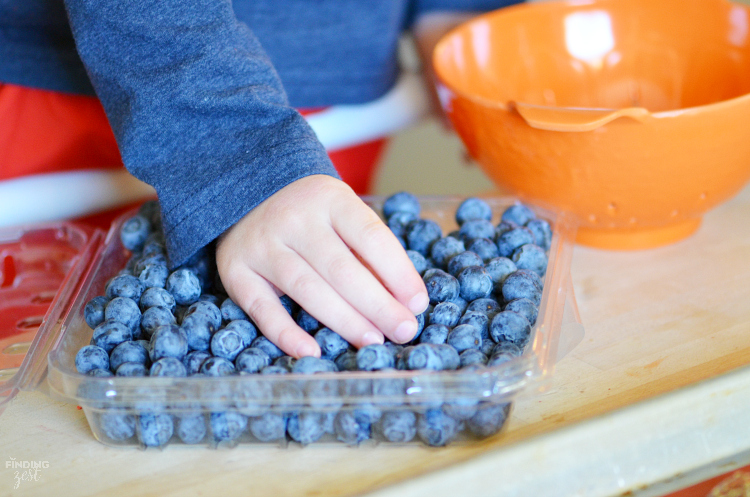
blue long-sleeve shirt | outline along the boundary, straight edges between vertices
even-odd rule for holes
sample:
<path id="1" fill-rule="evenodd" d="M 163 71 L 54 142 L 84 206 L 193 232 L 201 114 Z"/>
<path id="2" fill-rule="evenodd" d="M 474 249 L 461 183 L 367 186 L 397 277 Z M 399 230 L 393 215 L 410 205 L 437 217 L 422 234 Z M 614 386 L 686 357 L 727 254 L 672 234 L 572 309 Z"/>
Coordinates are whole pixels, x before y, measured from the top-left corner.
<path id="1" fill-rule="evenodd" d="M 70 93 L 95 94 L 100 98 L 116 137 L 125 166 L 136 177 L 154 186 L 159 196 L 171 263 L 178 265 L 275 192 L 295 180 L 311 174 L 337 175 L 325 151 L 295 108 L 366 102 L 382 95 L 393 85 L 397 76 L 397 43 L 400 35 L 420 13 L 432 10 L 487 10 L 510 4 L 511 0 L 155 0 L 0 0 L 0 81 Z"/>

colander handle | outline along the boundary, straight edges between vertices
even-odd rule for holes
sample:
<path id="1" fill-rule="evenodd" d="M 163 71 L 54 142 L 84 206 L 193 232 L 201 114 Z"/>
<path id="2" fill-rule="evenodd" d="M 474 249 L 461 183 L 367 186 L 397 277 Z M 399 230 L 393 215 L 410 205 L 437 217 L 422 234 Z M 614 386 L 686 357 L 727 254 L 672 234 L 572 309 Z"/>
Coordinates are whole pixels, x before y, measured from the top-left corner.
<path id="1" fill-rule="evenodd" d="M 609 109 L 566 108 L 542 106 L 517 102 L 509 102 L 509 108 L 514 108 L 530 126 L 537 129 L 554 131 L 575 132 L 592 131 L 616 119 L 623 117 L 628 117 L 644 123 L 651 115 L 647 109 L 639 107 L 633 107 L 613 110 Z"/>

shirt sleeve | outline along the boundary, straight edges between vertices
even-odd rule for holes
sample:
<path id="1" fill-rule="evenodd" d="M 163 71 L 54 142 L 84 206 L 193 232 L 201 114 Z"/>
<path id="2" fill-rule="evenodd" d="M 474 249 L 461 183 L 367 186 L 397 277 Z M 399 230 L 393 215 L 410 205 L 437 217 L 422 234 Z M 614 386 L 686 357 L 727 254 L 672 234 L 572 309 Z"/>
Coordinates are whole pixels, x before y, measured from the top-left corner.
<path id="1" fill-rule="evenodd" d="M 159 197 L 171 266 L 177 266 L 214 239 L 269 196 L 295 180 L 315 173 L 338 177 L 324 149 L 307 123 L 289 104 L 278 76 L 253 33 L 235 18 L 230 0 L 66 0 L 66 7 L 78 51 L 115 134 L 125 166 L 136 177 L 154 186 Z"/>

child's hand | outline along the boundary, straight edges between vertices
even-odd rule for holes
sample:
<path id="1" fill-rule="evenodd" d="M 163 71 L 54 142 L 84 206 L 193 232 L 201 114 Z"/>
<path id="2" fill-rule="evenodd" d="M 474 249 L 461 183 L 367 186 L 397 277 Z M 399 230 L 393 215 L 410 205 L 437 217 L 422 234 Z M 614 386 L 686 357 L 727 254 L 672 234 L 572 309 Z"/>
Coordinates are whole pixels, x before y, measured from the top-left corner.
<path id="1" fill-rule="evenodd" d="M 216 258 L 223 285 L 231 298 L 244 309 L 268 339 L 292 356 L 320 355 L 320 349 L 314 339 L 296 324 L 281 304 L 278 296 L 285 293 L 316 318 L 356 347 L 383 342 L 385 336 L 397 343 L 407 342 L 415 335 L 417 327 L 415 315 L 425 311 L 429 300 L 422 280 L 399 242 L 371 208 L 364 204 L 346 184 L 330 176 L 314 175 L 296 181 L 277 192 L 244 217 L 219 239 Z"/>

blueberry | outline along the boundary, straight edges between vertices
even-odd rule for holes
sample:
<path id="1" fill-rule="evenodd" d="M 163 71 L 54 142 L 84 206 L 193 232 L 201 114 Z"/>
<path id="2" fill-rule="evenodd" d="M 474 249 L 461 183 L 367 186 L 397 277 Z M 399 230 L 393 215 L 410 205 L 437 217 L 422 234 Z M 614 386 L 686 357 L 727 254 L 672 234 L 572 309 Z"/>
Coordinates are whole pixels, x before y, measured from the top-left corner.
<path id="1" fill-rule="evenodd" d="M 127 274 L 116 276 L 110 280 L 105 289 L 105 296 L 110 300 L 116 297 L 123 297 L 132 299 L 136 302 L 138 302 L 143 291 L 143 284 L 137 277 Z"/>
<path id="2" fill-rule="evenodd" d="M 475 327 L 479 332 L 482 339 L 489 337 L 488 329 L 489 323 L 489 318 L 487 314 L 481 311 L 466 311 L 461 317 L 458 324 L 461 325 L 470 325 Z"/>
<path id="3" fill-rule="evenodd" d="M 147 218 L 141 215 L 137 214 L 124 221 L 120 229 L 120 239 L 123 245 L 127 250 L 134 251 L 139 251 L 143 246 L 146 240 L 151 231 L 151 224 Z"/>
<path id="4" fill-rule="evenodd" d="M 529 339 L 531 328 L 528 320 L 522 315 L 512 311 L 502 311 L 494 316 L 490 324 L 490 335 L 496 343 L 503 342 L 511 342 L 523 347 Z"/>
<path id="5" fill-rule="evenodd" d="M 505 209 L 501 216 L 501 220 L 504 221 L 512 222 L 518 225 L 524 225 L 536 217 L 535 213 L 528 207 L 519 202 L 517 202 Z"/>
<path id="6" fill-rule="evenodd" d="M 452 328 L 457 324 L 461 316 L 461 310 L 457 304 L 450 302 L 441 302 L 435 306 L 429 318 L 430 324 L 441 324 Z"/>
<path id="7" fill-rule="evenodd" d="M 483 337 L 482 345 L 480 350 L 484 355 L 488 357 L 488 361 L 492 354 L 492 352 L 495 346 L 495 342 L 490 338 L 488 333 L 487 338 Z"/>
<path id="8" fill-rule="evenodd" d="M 419 343 L 426 344 L 440 344 L 445 343 L 451 328 L 443 324 L 431 324 L 426 327 L 420 336 Z"/>
<path id="9" fill-rule="evenodd" d="M 131 362 L 124 362 L 119 365 L 116 369 L 116 376 L 125 377 L 142 377 L 149 376 L 149 371 L 143 363 Z"/>
<path id="10" fill-rule="evenodd" d="M 150 338 L 156 328 L 165 325 L 176 324 L 176 319 L 172 312 L 168 308 L 160 306 L 154 306 L 146 309 L 142 314 L 140 323 L 142 335 L 148 338 Z"/>
<path id="11" fill-rule="evenodd" d="M 405 347 L 405 346 L 401 344 L 397 344 L 386 340 L 383 344 L 390 352 L 394 358 L 395 359 L 398 355 Z"/>
<path id="12" fill-rule="evenodd" d="M 483 365 L 487 363 L 488 357 L 480 350 L 474 348 L 470 348 L 465 350 L 459 354 L 460 364 L 460 368 L 465 368 L 471 365 L 479 364 Z"/>
<path id="13" fill-rule="evenodd" d="M 141 282 L 144 288 L 164 288 L 169 274 L 169 270 L 165 264 L 159 264 L 153 263 L 151 264 L 146 264 L 138 275 L 138 278 Z"/>
<path id="14" fill-rule="evenodd" d="M 296 324 L 305 331 L 309 334 L 313 335 L 321 326 L 318 320 L 310 314 L 304 309 L 300 309 L 297 313 L 295 319 Z"/>
<path id="15" fill-rule="evenodd" d="M 398 192 L 385 199 L 382 209 L 384 218 L 389 219 L 394 214 L 398 212 L 403 212 L 410 213 L 417 217 L 420 215 L 421 209 L 419 199 L 414 194 L 407 192 Z"/>
<path id="16" fill-rule="evenodd" d="M 549 250 L 551 246 L 552 234 L 552 230 L 550 224 L 546 221 L 542 219 L 533 219 L 526 223 L 525 225 L 534 235 L 535 244 L 541 246 L 544 250 Z"/>
<path id="17" fill-rule="evenodd" d="M 458 421 L 464 421 L 470 418 L 476 414 L 479 403 L 479 400 L 475 397 L 463 397 L 461 398 L 453 399 L 441 406 L 442 409 L 445 414 Z"/>
<path id="18" fill-rule="evenodd" d="M 186 444 L 195 444 L 200 442 L 205 438 L 206 432 L 206 421 L 204 415 L 200 413 L 193 413 L 189 414 L 182 414 L 177 417 L 177 427 L 176 432 L 181 441 Z"/>
<path id="19" fill-rule="evenodd" d="M 87 324 L 92 330 L 104 321 L 104 310 L 109 300 L 104 296 L 97 296 L 88 301 L 84 309 L 84 318 Z"/>
<path id="20" fill-rule="evenodd" d="M 110 353 L 110 368 L 115 371 L 118 369 L 121 364 L 126 362 L 139 363 L 145 365 L 149 362 L 149 355 L 147 350 L 141 343 L 134 341 L 125 341 L 116 346 Z"/>
<path id="21" fill-rule="evenodd" d="M 459 425 L 457 421 L 446 414 L 439 409 L 431 409 L 417 417 L 417 433 L 420 439 L 429 446 L 442 446 L 446 445 L 454 439 L 458 432 Z"/>
<path id="22" fill-rule="evenodd" d="M 105 309 L 105 320 L 114 320 L 122 323 L 126 325 L 135 336 L 140 334 L 140 326 L 141 313 L 137 303 L 132 299 L 124 297 L 116 297 L 109 301 Z"/>
<path id="23" fill-rule="evenodd" d="M 376 425 L 376 431 L 387 441 L 399 443 L 405 443 L 410 441 L 417 435 L 416 422 L 416 416 L 412 411 L 400 410 L 398 411 L 390 411 L 384 413 Z"/>
<path id="24" fill-rule="evenodd" d="M 195 313 L 183 318 L 180 327 L 186 337 L 189 351 L 208 351 L 212 340 L 212 333 L 216 330 L 205 315 L 199 313 Z"/>
<path id="25" fill-rule="evenodd" d="M 408 249 L 416 251 L 425 256 L 429 254 L 431 245 L 442 237 L 442 231 L 439 225 L 431 220 L 422 219 L 412 222 L 407 229 L 406 238 Z"/>
<path id="26" fill-rule="evenodd" d="M 291 372 L 293 368 L 296 363 L 297 359 L 291 356 L 286 355 L 279 357 L 274 361 L 273 360 L 273 365 L 282 367 L 286 369 Z"/>
<path id="27" fill-rule="evenodd" d="M 359 370 L 370 371 L 380 370 L 386 368 L 393 368 L 395 365 L 395 360 L 393 355 L 385 345 L 379 344 L 372 344 L 360 348 L 357 353 L 357 365 Z"/>
<path id="28" fill-rule="evenodd" d="M 136 420 L 134 416 L 128 414 L 110 411 L 104 411 L 99 418 L 99 423 L 102 433 L 109 439 L 115 441 L 123 441 L 129 439 L 135 434 Z"/>
<path id="29" fill-rule="evenodd" d="M 339 441 L 343 442 L 349 445 L 356 445 L 365 440 L 370 439 L 370 423 L 356 416 L 354 412 L 348 411 L 340 411 L 336 416 L 334 422 L 334 429 L 336 437 Z"/>
<path id="30" fill-rule="evenodd" d="M 483 266 L 483 259 L 476 253 L 470 250 L 468 250 L 451 258 L 447 267 L 448 271 L 451 275 L 455 276 L 463 269 L 470 266 Z"/>
<path id="31" fill-rule="evenodd" d="M 94 369 L 86 373 L 90 376 L 99 377 L 111 377 L 113 376 L 112 372 L 108 369 Z"/>
<path id="32" fill-rule="evenodd" d="M 257 348 L 249 347 L 239 353 L 235 359 L 235 365 L 237 370 L 241 372 L 252 373 L 257 373 L 271 364 L 271 358 L 262 350 Z"/>
<path id="33" fill-rule="evenodd" d="M 149 200 L 140 205 L 138 210 L 138 214 L 144 217 L 150 221 L 151 225 L 155 228 L 161 225 L 161 215 L 159 202 L 156 200 Z"/>
<path id="34" fill-rule="evenodd" d="M 456 255 L 465 251 L 464 241 L 449 236 L 436 240 L 430 247 L 430 256 L 436 267 L 446 269 L 449 260 Z"/>
<path id="35" fill-rule="evenodd" d="M 205 317 L 215 330 L 220 328 L 222 324 L 222 316 L 219 307 L 215 304 L 207 300 L 198 300 L 190 305 L 183 317 L 184 318 L 193 314 L 199 314 Z"/>
<path id="36" fill-rule="evenodd" d="M 199 373 L 202 363 L 207 359 L 211 357 L 211 354 L 205 351 L 200 351 L 196 350 L 190 352 L 184 357 L 183 362 L 186 368 L 188 376 L 195 375 L 193 374 Z"/>
<path id="37" fill-rule="evenodd" d="M 441 355 L 436 348 L 440 345 L 429 343 L 422 343 L 411 348 L 406 356 L 406 364 L 408 369 L 413 370 L 420 370 L 424 369 L 435 370 L 443 370 L 443 363 Z"/>
<path id="38" fill-rule="evenodd" d="M 168 262 L 165 253 L 155 253 L 155 254 L 143 257 L 137 261 L 132 269 L 132 275 L 140 275 L 143 271 L 148 265 L 160 265 L 167 266 Z"/>
<path id="39" fill-rule="evenodd" d="M 538 275 L 533 272 L 525 270 L 517 270 L 506 278 L 502 285 L 502 295 L 506 302 L 522 298 L 526 298 L 530 300 L 537 306 L 541 304 L 542 288 Z"/>
<path id="40" fill-rule="evenodd" d="M 118 321 L 108 319 L 103 322 L 94 329 L 92 337 L 91 344 L 100 347 L 109 354 L 118 345 L 124 342 L 133 340 L 133 335 L 128 326 Z"/>
<path id="41" fill-rule="evenodd" d="M 224 328 L 230 330 L 237 332 L 241 336 L 244 346 L 247 347 L 258 337 L 258 330 L 252 322 L 245 320 L 234 320 L 226 324 Z"/>
<path id="42" fill-rule="evenodd" d="M 141 296 L 139 303 L 139 306 L 142 312 L 151 307 L 158 306 L 167 308 L 172 312 L 174 312 L 176 305 L 174 298 L 165 288 L 152 287 L 146 289 Z"/>
<path id="43" fill-rule="evenodd" d="M 150 359 L 154 362 L 164 357 L 173 357 L 181 360 L 188 353 L 188 345 L 186 333 L 175 325 L 165 325 L 156 329 L 152 335 L 149 344 Z"/>
<path id="44" fill-rule="evenodd" d="M 149 373 L 150 376 L 157 377 L 187 377 L 187 369 L 180 359 L 173 357 L 164 357 L 152 363 Z"/>
<path id="45" fill-rule="evenodd" d="M 210 357 L 202 362 L 199 372 L 207 376 L 214 377 L 226 376 L 234 374 L 236 371 L 234 364 L 226 358 L 218 357 Z"/>
<path id="46" fill-rule="evenodd" d="M 229 322 L 235 320 L 247 320 L 249 319 L 246 313 L 230 298 L 227 298 L 221 302 L 220 309 L 224 322 Z"/>
<path id="47" fill-rule="evenodd" d="M 452 300 L 459 296 L 460 287 L 457 279 L 451 275 L 439 269 L 432 269 L 425 272 L 423 279 L 431 302 L 434 305 L 444 301 Z"/>
<path id="48" fill-rule="evenodd" d="M 402 238 L 405 236 L 408 225 L 413 222 L 419 219 L 418 216 L 411 212 L 396 212 L 387 218 L 387 224 L 395 236 Z"/>
<path id="49" fill-rule="evenodd" d="M 469 303 L 465 312 L 474 311 L 481 312 L 485 314 L 490 318 L 502 310 L 500 305 L 495 299 L 491 298 L 481 298 L 473 301 Z"/>
<path id="50" fill-rule="evenodd" d="M 477 238 L 472 240 L 468 247 L 468 251 L 475 253 L 481 258 L 483 264 L 485 264 L 494 258 L 499 257 L 499 252 L 496 244 L 491 238 Z M 480 264 L 472 264 L 476 266 Z"/>
<path id="51" fill-rule="evenodd" d="M 333 372 L 339 371 L 336 365 L 333 361 L 323 358 L 319 358 L 312 356 L 306 356 L 301 358 L 300 358 L 295 362 L 291 372 L 293 373 L 306 374 Z"/>
<path id="52" fill-rule="evenodd" d="M 288 295 L 281 295 L 279 298 L 282 305 L 286 310 L 290 316 L 294 315 L 298 306 Z"/>
<path id="53" fill-rule="evenodd" d="M 265 352 L 271 359 L 273 361 L 282 356 L 286 354 L 279 348 L 264 336 L 259 335 L 251 342 L 250 346 L 252 347 L 259 348 Z"/>
<path id="54" fill-rule="evenodd" d="M 500 404 L 489 404 L 480 405 L 476 414 L 466 421 L 466 425 L 470 432 L 477 436 L 482 438 L 490 436 L 500 431 L 507 420 L 511 405 L 510 403 Z"/>
<path id="55" fill-rule="evenodd" d="M 497 243 L 499 255 L 503 257 L 511 257 L 514 251 L 523 245 L 528 244 L 534 244 L 534 234 L 527 228 L 523 227 L 519 227 L 505 232 L 497 237 L 496 243 Z"/>
<path id="56" fill-rule="evenodd" d="M 326 327 L 323 327 L 315 333 L 314 337 L 321 349 L 322 353 L 321 358 L 333 360 L 339 355 L 347 350 L 350 345 L 347 341 L 338 334 Z"/>
<path id="57" fill-rule="evenodd" d="M 485 269 L 490 276 L 493 283 L 493 288 L 496 292 L 501 290 L 503 283 L 508 276 L 517 270 L 517 268 L 513 261 L 505 257 L 497 257 L 492 259 L 485 264 Z"/>
<path id="58" fill-rule="evenodd" d="M 182 305 L 189 305 L 195 302 L 201 294 L 201 284 L 197 276 L 193 272 L 186 268 L 179 268 L 172 272 L 168 278 L 165 287 L 174 297 L 177 304 Z"/>
<path id="59" fill-rule="evenodd" d="M 354 371 L 358 370 L 357 359 L 357 352 L 352 350 L 348 350 L 338 356 L 334 361 L 339 371 Z"/>
<path id="60" fill-rule="evenodd" d="M 236 331 L 232 329 L 223 328 L 215 333 L 212 337 L 210 343 L 210 350 L 214 356 L 226 358 L 230 361 L 234 361 L 237 356 L 245 347 L 242 336 Z"/>
<path id="61" fill-rule="evenodd" d="M 476 327 L 469 324 L 464 324 L 455 327 L 449 334 L 447 338 L 446 343 L 454 348 L 459 354 L 464 351 L 470 349 L 475 349 L 479 350 L 481 348 L 482 340 L 481 332 Z"/>
<path id="62" fill-rule="evenodd" d="M 157 447 L 165 445 L 173 435 L 174 427 L 173 421 L 171 416 L 167 414 L 161 414 L 143 413 L 138 418 L 138 437 L 141 443 L 147 446 Z"/>
<path id="63" fill-rule="evenodd" d="M 534 244 L 525 244 L 515 250 L 512 255 L 511 258 L 518 269 L 524 269 L 533 271 L 542 277 L 544 276 L 547 268 L 547 256 L 544 249 Z"/>
<path id="64" fill-rule="evenodd" d="M 473 197 L 463 200 L 456 210 L 455 215 L 455 219 L 459 226 L 463 225 L 465 222 L 473 220 L 491 220 L 492 216 L 492 210 L 488 203 L 482 199 Z"/>
<path id="65" fill-rule="evenodd" d="M 516 312 L 526 317 L 532 327 L 535 324 L 538 316 L 538 308 L 531 300 L 524 298 L 520 298 L 507 303 L 504 310 Z"/>
<path id="66" fill-rule="evenodd" d="M 263 368 L 259 373 L 263 375 L 268 375 L 285 374 L 289 373 L 289 370 L 282 366 L 273 365 Z"/>
<path id="67" fill-rule="evenodd" d="M 466 300 L 470 302 L 482 298 L 487 298 L 491 293 L 493 289 L 493 285 L 489 274 L 482 266 L 470 266 L 461 270 L 457 277 L 459 284 L 459 295 Z"/>
<path id="68" fill-rule="evenodd" d="M 464 223 L 459 230 L 459 235 L 469 246 L 475 239 L 483 238 L 494 239 L 496 235 L 496 230 L 494 225 L 490 221 L 484 220 L 472 220 Z"/>
<path id="69" fill-rule="evenodd" d="M 454 370 L 460 368 L 460 360 L 459 355 L 455 348 L 447 344 L 438 344 L 434 346 L 441 359 L 442 365 L 442 369 L 447 370 Z"/>
<path id="70" fill-rule="evenodd" d="M 522 348 L 518 345 L 514 343 L 510 342 L 501 342 L 494 345 L 491 354 L 492 356 L 496 356 L 502 354 L 507 355 L 511 357 L 517 357 L 521 356 L 523 352 Z"/>
<path id="71" fill-rule="evenodd" d="M 422 276 L 426 270 L 432 267 L 425 256 L 418 252 L 411 250 L 406 250 L 407 256 L 408 256 L 415 268 L 417 272 Z"/>
<path id="72" fill-rule="evenodd" d="M 282 415 L 274 413 L 266 413 L 260 416 L 250 418 L 248 422 L 249 429 L 253 436 L 262 442 L 268 442 L 284 439 L 287 428 L 287 418 Z"/>
<path id="73" fill-rule="evenodd" d="M 212 412 L 210 415 L 210 422 L 211 430 L 214 440 L 219 441 L 230 441 L 238 439 L 246 429 L 248 420 L 246 416 L 234 411 L 226 412 Z"/>
<path id="74" fill-rule="evenodd" d="M 468 302 L 459 295 L 456 298 L 446 301 L 455 305 L 458 307 L 460 314 L 464 313 L 468 305 Z"/>
<path id="75" fill-rule="evenodd" d="M 327 419 L 326 414 L 314 412 L 306 411 L 291 415 L 288 420 L 287 427 L 287 432 L 292 439 L 297 442 L 306 445 L 318 441 L 325 433 L 325 426 Z"/>

